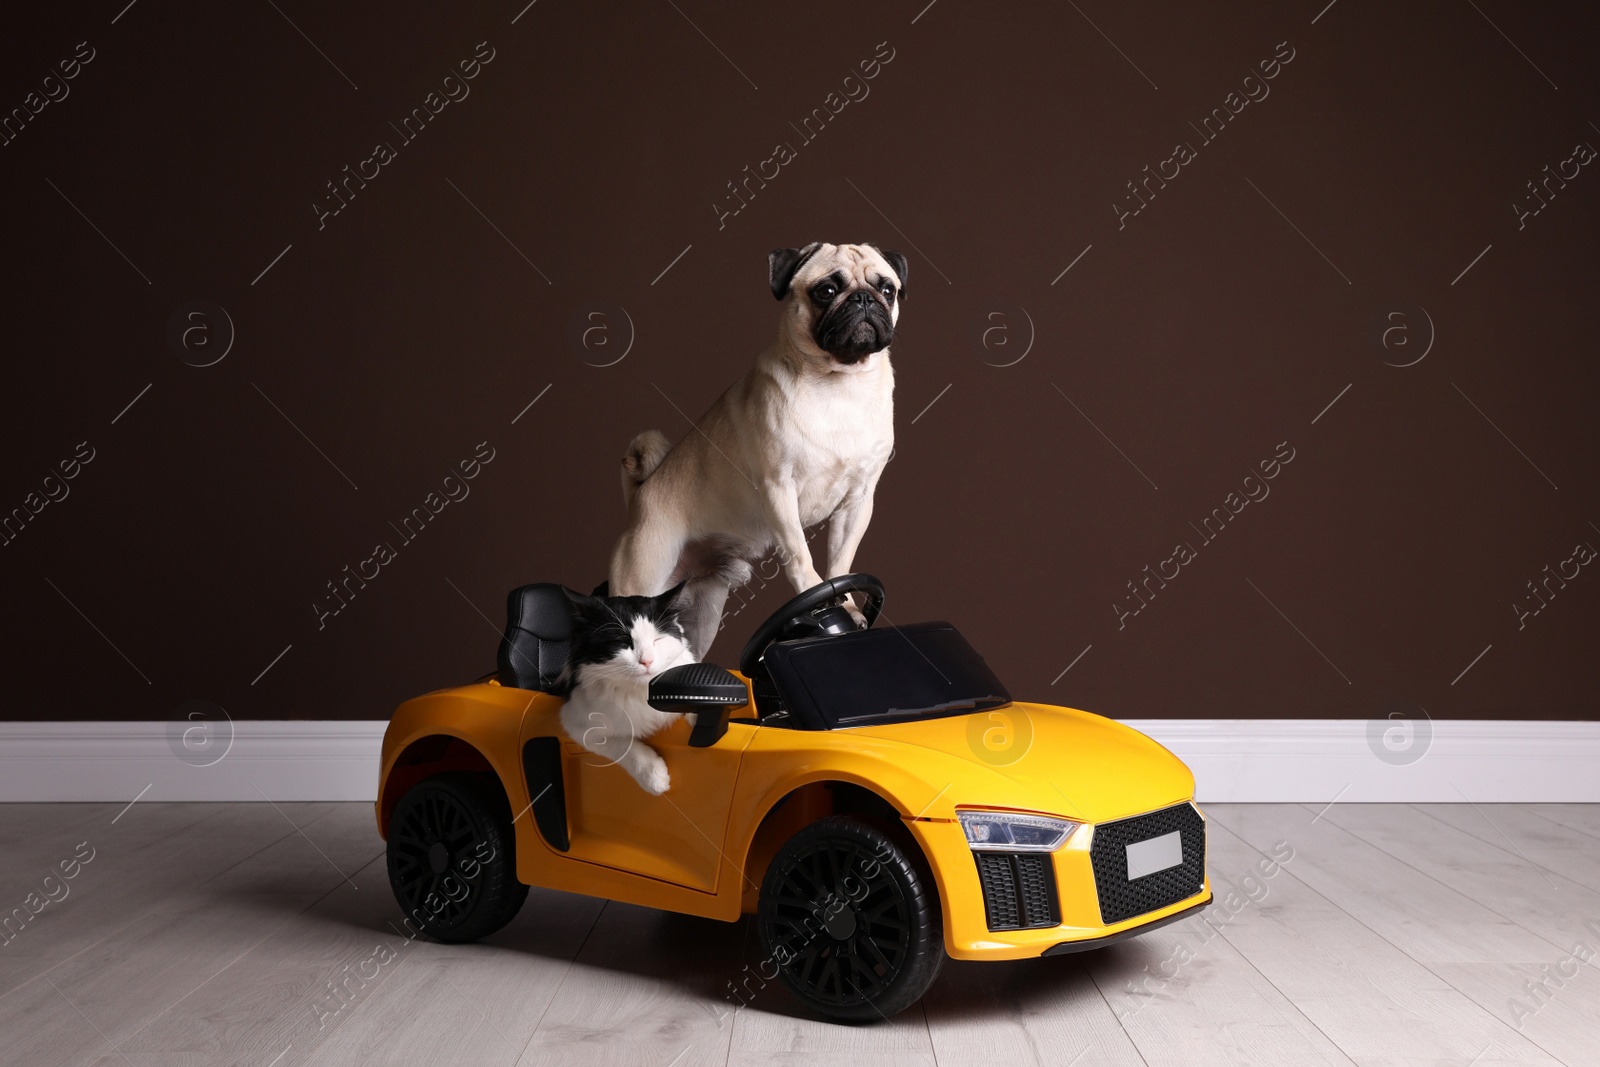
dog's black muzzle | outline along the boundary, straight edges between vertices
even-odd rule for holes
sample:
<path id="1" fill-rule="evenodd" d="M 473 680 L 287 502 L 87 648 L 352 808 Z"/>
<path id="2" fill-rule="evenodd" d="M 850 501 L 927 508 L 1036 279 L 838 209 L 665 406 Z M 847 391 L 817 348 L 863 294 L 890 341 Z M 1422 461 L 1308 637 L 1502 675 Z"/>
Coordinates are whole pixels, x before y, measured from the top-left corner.
<path id="1" fill-rule="evenodd" d="M 848 294 L 819 320 L 815 333 L 817 345 L 843 364 L 853 364 L 871 354 L 889 346 L 892 342 L 894 328 L 888 307 L 869 291 L 862 289 Z"/>

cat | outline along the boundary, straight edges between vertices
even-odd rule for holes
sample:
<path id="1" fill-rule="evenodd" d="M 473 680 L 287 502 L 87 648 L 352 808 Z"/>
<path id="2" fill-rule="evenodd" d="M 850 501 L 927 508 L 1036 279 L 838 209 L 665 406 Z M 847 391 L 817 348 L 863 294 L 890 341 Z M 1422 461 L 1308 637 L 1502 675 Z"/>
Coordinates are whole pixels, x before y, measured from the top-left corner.
<path id="1" fill-rule="evenodd" d="M 659 796 L 670 787 L 670 776 L 663 757 L 643 740 L 679 719 L 692 717 L 658 711 L 647 704 L 650 679 L 675 666 L 696 662 L 678 614 L 685 582 L 657 596 L 587 596 L 565 589 L 574 625 L 571 648 L 561 680 L 569 696 L 559 716 L 564 730 L 574 741 L 611 763 L 619 764 L 648 793 Z"/>

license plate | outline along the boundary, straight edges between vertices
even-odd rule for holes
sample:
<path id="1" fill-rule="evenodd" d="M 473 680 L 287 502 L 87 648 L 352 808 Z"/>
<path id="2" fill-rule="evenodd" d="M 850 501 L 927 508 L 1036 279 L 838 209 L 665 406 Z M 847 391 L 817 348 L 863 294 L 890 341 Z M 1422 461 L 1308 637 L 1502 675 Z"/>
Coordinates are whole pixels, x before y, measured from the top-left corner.
<path id="1" fill-rule="evenodd" d="M 1126 845 L 1128 876 L 1130 881 L 1180 865 L 1183 861 L 1181 832 L 1174 831 L 1165 835 Z"/>

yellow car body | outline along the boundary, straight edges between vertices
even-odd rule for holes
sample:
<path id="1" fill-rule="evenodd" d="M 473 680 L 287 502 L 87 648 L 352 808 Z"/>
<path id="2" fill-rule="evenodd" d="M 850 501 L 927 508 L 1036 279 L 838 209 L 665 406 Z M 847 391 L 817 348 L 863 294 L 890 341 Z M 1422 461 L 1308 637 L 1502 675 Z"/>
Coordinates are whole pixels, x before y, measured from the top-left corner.
<path id="1" fill-rule="evenodd" d="M 1204 820 L 1193 804 L 1194 778 L 1186 766 L 1157 742 L 1111 719 L 1063 707 L 1017 702 L 995 709 L 907 722 L 828 730 L 786 729 L 735 717 L 715 745 L 691 748 L 684 720 L 647 739 L 670 768 L 672 788 L 658 797 L 641 790 L 621 767 L 610 765 L 566 737 L 558 719 L 562 698 L 489 680 L 421 695 L 396 709 L 384 739 L 376 811 L 379 830 L 387 837 L 394 806 L 411 785 L 449 770 L 492 774 L 503 792 L 514 833 L 516 875 L 527 884 L 727 921 L 755 911 L 768 861 L 798 829 L 861 803 L 897 817 L 915 840 L 937 886 L 945 952 L 956 959 L 983 960 L 1024 958 L 1094 947 L 1175 919 L 1211 901 L 1202 855 L 1192 893 L 1132 916 L 1105 922 L 1092 857 L 1097 830 L 1151 812 Z M 1023 929 L 991 929 L 978 852 L 972 850 L 956 813 L 970 808 L 1035 813 L 1081 824 L 1047 860 L 1055 884 L 1058 923 Z M 535 740 L 558 755 L 569 847 L 555 848 L 538 825 L 532 805 L 551 781 L 531 790 L 525 754 Z"/>

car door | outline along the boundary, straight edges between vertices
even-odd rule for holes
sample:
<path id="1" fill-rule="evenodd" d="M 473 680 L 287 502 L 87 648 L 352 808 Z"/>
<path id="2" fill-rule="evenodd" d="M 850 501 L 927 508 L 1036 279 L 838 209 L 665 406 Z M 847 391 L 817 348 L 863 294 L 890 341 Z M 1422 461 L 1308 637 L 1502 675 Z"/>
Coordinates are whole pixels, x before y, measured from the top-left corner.
<path id="1" fill-rule="evenodd" d="M 707 892 L 717 892 L 719 877 L 739 878 L 739 858 L 724 859 L 723 850 L 728 814 L 744 751 L 760 727 L 745 723 L 730 723 L 726 734 L 713 746 L 698 748 L 688 746 L 689 724 L 681 719 L 644 741 L 663 756 L 672 779 L 668 790 L 657 797 L 643 790 L 624 769 L 563 737 L 561 755 L 570 841 L 567 856 Z"/>

